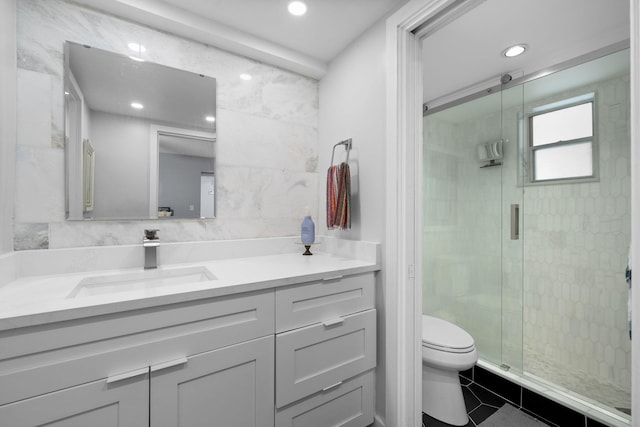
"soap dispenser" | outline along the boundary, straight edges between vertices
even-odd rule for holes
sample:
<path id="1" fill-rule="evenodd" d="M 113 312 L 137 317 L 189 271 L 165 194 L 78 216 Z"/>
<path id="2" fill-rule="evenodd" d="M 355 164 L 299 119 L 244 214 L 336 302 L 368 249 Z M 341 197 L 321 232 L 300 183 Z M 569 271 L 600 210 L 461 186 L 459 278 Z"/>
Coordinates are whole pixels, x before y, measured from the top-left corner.
<path id="1" fill-rule="evenodd" d="M 301 240 L 306 250 L 302 255 L 313 255 L 310 251 L 310 246 L 314 243 L 315 239 L 315 225 L 311 217 L 309 208 L 307 208 L 306 216 L 304 218 L 301 225 Z"/>

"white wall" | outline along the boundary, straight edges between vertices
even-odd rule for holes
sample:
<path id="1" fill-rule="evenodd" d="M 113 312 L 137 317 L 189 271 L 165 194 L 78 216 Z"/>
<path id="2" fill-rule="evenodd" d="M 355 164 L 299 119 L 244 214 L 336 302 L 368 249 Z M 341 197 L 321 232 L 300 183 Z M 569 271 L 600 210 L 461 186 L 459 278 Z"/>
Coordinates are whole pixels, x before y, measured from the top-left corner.
<path id="1" fill-rule="evenodd" d="M 16 5 L 15 0 L 0 1 L 0 95 L 0 145 L 0 254 L 13 251 L 13 224 L 15 169 L 16 113 Z"/>
<path id="2" fill-rule="evenodd" d="M 326 202 L 325 195 L 326 171 L 329 166 L 333 144 L 352 137 L 353 145 L 349 163 L 354 175 L 352 193 L 352 229 L 344 232 L 335 231 L 329 232 L 343 238 L 381 241 L 384 234 L 384 212 L 385 90 L 385 35 L 382 21 L 366 33 L 331 62 L 328 73 L 320 82 L 319 142 L 319 160 L 320 180 L 319 189 L 320 223 L 326 231 Z M 344 160 L 345 152 L 343 147 L 337 147 L 334 164 Z"/>
<path id="3" fill-rule="evenodd" d="M 143 218 L 149 216 L 149 191 L 150 123 L 146 120 L 127 117 L 91 110 L 89 139 L 95 151 L 95 190 L 93 215 L 98 218 Z"/>
<path id="4" fill-rule="evenodd" d="M 147 60 L 165 65 L 215 77 L 217 81 L 217 108 L 218 138 L 216 151 L 218 203 L 216 219 L 163 221 L 161 235 L 164 242 L 287 236 L 297 235 L 307 205 L 317 213 L 318 199 L 317 140 L 318 114 L 318 81 L 218 49 L 126 21 L 61 0 L 20 0 L 17 9 L 17 47 L 19 68 L 18 125 L 18 156 L 16 163 L 16 212 L 15 245 L 17 249 L 52 248 L 139 243 L 144 228 L 156 228 L 151 221 L 65 221 L 63 102 L 63 48 L 65 39 L 126 55 L 128 42 L 134 40 L 147 46 Z M 254 76 L 249 82 L 239 79 L 239 75 L 246 72 Z"/>
<path id="5" fill-rule="evenodd" d="M 350 158 L 350 164 L 354 180 L 352 199 L 352 229 L 348 231 L 331 231 L 327 233 L 349 239 L 358 239 L 383 242 L 385 230 L 385 167 L 385 81 L 386 77 L 385 62 L 385 22 L 379 22 L 331 62 L 327 75 L 320 81 L 319 98 L 320 102 L 319 125 L 319 202 L 320 216 L 318 220 L 317 230 L 326 233 L 326 170 L 330 165 L 332 146 L 343 139 L 352 138 L 353 148 Z M 376 411 L 380 420 L 384 420 L 385 398 L 384 371 L 385 367 L 384 290 L 381 274 L 377 279 L 378 337 L 378 358 Z M 334 163 L 344 159 L 344 149 L 338 146 Z"/>
<path id="6" fill-rule="evenodd" d="M 182 218 L 200 218 L 200 216 L 214 216 L 211 214 L 201 213 L 201 198 L 203 194 L 213 203 L 213 198 L 208 195 L 207 187 L 201 189 L 202 172 L 214 172 L 214 161 L 209 157 L 204 157 L 166 153 L 159 153 L 158 206 L 169 207 L 173 210 L 175 216 Z M 213 176 L 208 177 L 211 181 Z"/>

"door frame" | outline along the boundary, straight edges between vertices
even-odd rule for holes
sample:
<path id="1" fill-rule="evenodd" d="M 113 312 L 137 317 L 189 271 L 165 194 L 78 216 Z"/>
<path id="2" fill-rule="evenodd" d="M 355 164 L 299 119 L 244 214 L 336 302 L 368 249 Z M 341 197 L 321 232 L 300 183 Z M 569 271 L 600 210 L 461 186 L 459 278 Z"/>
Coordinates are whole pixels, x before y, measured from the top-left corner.
<path id="1" fill-rule="evenodd" d="M 386 427 L 421 426 L 421 335 L 422 287 L 415 284 L 421 283 L 422 273 L 421 265 L 422 253 L 420 234 L 422 213 L 421 193 L 422 187 L 422 103 L 422 68 L 421 39 L 428 35 L 430 24 L 434 30 L 454 19 L 483 0 L 412 0 L 390 17 L 386 24 L 386 59 L 387 75 L 386 98 L 387 107 L 386 156 L 386 227 L 385 244 L 386 352 Z M 638 117 L 640 110 L 640 0 L 630 0 L 631 117 Z M 632 252 L 631 267 L 640 266 L 640 185 L 632 186 L 631 194 L 632 222 Z M 630 129 L 632 182 L 640 182 L 640 122 L 632 120 Z M 640 356 L 632 359 L 632 414 L 640 414 Z M 640 292 L 634 292 L 632 302 L 634 323 L 640 326 Z M 640 354 L 640 338 L 632 342 L 632 354 Z M 640 427 L 640 416 L 636 415 L 631 423 L 635 427 Z"/>
<path id="2" fill-rule="evenodd" d="M 200 131 L 163 125 L 151 124 L 149 127 L 149 177 L 148 185 L 149 189 L 149 218 L 154 219 L 158 218 L 159 164 L 159 138 L 161 134 L 188 137 L 188 138 L 209 140 L 216 143 L 216 134 L 212 132 Z M 215 158 L 215 150 L 213 155 Z"/>

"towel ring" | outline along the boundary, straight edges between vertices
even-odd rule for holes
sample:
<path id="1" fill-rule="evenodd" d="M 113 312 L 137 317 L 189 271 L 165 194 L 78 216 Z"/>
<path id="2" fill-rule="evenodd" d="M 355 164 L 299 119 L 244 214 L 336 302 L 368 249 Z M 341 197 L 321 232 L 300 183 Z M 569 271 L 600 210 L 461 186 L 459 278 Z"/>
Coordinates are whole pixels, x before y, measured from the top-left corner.
<path id="1" fill-rule="evenodd" d="M 338 143 L 333 146 L 331 161 L 330 166 L 333 166 L 334 156 L 336 147 L 341 145 L 345 145 L 345 149 L 347 152 L 346 161 L 345 161 L 348 165 L 349 160 L 349 156 L 352 146 L 352 140 L 353 139 L 349 138 Z"/>

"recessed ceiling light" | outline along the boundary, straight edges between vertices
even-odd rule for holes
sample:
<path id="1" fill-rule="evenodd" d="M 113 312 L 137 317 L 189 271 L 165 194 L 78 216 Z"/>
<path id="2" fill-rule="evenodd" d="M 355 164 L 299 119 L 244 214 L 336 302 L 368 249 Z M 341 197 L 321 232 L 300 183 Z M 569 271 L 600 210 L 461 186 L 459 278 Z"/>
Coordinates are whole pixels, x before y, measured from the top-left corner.
<path id="1" fill-rule="evenodd" d="M 207 116 L 206 115 L 205 120 L 209 122 L 213 122 L 215 121 L 215 117 L 213 116 Z"/>
<path id="2" fill-rule="evenodd" d="M 506 57 L 514 57 L 520 55 L 525 52 L 528 46 L 525 44 L 519 44 L 509 47 L 503 51 L 503 55 Z"/>
<path id="3" fill-rule="evenodd" d="M 138 102 L 133 102 L 130 104 L 132 108 L 137 109 L 142 109 L 144 108 L 143 104 L 142 104 Z"/>
<path id="4" fill-rule="evenodd" d="M 142 45 L 138 43 L 132 42 L 127 45 L 131 50 L 136 52 L 141 53 L 145 52 L 146 50 L 145 46 Z"/>
<path id="5" fill-rule="evenodd" d="M 301 1 L 293 1 L 288 4 L 288 9 L 289 13 L 295 16 L 301 16 L 305 14 L 307 10 L 307 7 L 305 3 Z"/>
<path id="6" fill-rule="evenodd" d="M 239 77 L 243 80 L 247 81 L 252 79 L 252 77 L 251 75 L 246 73 L 241 73 Z"/>

